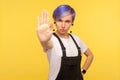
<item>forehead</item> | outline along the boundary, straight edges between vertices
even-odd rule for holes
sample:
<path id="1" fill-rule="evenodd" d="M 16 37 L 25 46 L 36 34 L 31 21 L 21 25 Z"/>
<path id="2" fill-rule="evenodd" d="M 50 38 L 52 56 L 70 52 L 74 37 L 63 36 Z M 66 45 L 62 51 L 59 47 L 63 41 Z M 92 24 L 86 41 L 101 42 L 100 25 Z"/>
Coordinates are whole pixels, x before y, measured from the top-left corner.
<path id="1" fill-rule="evenodd" d="M 69 14 L 67 15 L 66 15 L 60 18 L 62 20 L 72 20 L 72 16 L 73 15 Z"/>

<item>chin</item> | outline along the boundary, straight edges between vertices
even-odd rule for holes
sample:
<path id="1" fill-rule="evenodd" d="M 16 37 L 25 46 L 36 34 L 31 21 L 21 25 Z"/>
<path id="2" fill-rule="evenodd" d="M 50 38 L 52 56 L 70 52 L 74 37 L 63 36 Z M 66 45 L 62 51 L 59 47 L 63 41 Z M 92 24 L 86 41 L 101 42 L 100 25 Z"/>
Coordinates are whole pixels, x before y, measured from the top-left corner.
<path id="1" fill-rule="evenodd" d="M 65 32 L 60 32 L 60 34 L 64 35 L 65 34 L 67 33 Z"/>
<path id="2" fill-rule="evenodd" d="M 67 33 L 67 32 L 60 31 L 56 32 L 61 35 L 63 35 Z"/>

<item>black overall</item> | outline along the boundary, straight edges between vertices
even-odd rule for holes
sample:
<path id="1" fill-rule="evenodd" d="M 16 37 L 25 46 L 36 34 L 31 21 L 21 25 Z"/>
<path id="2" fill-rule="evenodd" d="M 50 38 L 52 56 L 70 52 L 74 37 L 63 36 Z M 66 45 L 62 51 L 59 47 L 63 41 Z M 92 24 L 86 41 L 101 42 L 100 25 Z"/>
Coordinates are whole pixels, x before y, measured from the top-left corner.
<path id="1" fill-rule="evenodd" d="M 75 40 L 72 36 L 70 33 L 70 35 L 73 40 L 73 41 L 75 44 L 78 50 L 78 56 L 72 57 L 67 57 L 66 54 L 66 49 L 63 44 L 60 38 L 54 33 L 53 33 L 57 38 L 60 44 L 62 49 L 62 53 L 63 55 L 61 59 L 61 65 L 60 70 L 58 74 L 56 79 L 54 80 L 83 80 L 83 77 L 81 73 L 81 67 L 80 69 L 81 60 L 82 56 L 81 58 L 81 53 L 80 48 L 77 44 Z"/>

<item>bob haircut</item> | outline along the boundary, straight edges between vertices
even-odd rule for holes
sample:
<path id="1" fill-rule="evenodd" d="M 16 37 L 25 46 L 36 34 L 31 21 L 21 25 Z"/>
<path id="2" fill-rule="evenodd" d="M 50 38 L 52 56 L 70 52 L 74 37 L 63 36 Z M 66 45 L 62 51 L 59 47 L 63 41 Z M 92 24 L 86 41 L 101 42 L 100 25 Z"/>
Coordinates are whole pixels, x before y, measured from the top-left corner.
<path id="1" fill-rule="evenodd" d="M 58 6 L 54 11 L 53 14 L 53 18 L 55 21 L 69 14 L 72 14 L 72 22 L 74 22 L 75 16 L 76 15 L 75 11 L 71 6 L 67 5 L 62 5 Z"/>

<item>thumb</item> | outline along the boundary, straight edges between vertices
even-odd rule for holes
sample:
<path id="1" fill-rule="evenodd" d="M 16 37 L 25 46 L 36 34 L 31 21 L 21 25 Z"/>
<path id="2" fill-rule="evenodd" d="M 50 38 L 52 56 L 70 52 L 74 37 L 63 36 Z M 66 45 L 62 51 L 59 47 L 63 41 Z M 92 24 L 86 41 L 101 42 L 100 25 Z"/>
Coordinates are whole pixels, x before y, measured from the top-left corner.
<path id="1" fill-rule="evenodd" d="M 50 23 L 50 30 L 53 30 L 53 23 Z"/>

